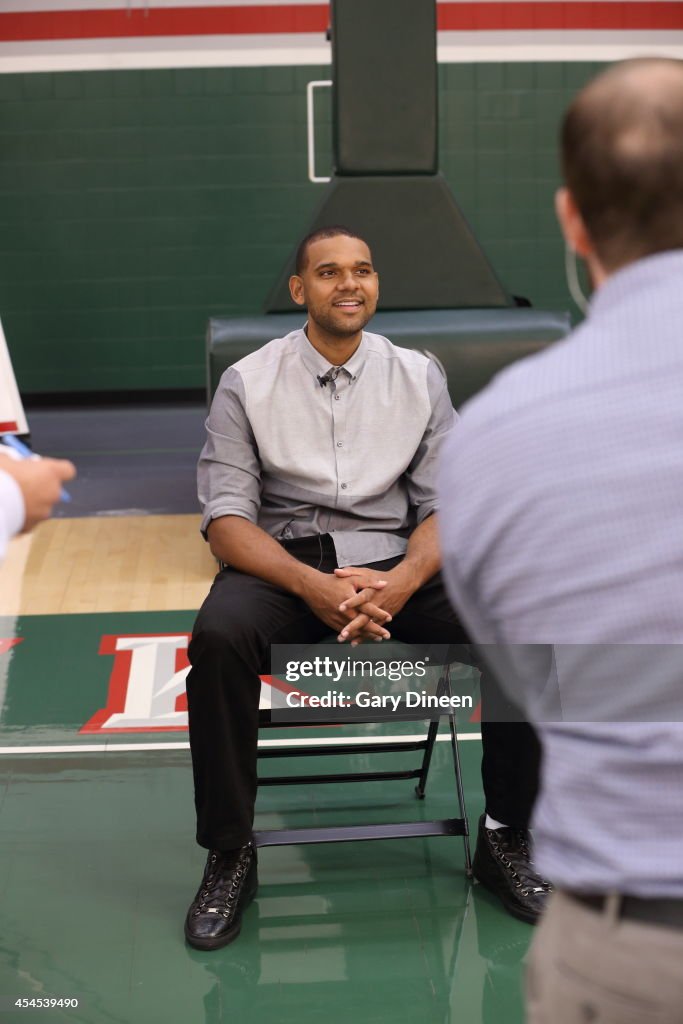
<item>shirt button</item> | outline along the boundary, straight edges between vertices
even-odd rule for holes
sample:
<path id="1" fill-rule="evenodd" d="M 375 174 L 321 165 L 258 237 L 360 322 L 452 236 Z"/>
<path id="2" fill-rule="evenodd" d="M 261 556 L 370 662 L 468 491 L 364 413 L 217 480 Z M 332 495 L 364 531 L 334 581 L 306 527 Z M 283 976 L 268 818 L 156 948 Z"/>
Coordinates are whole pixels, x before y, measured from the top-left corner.
<path id="1" fill-rule="evenodd" d="M 343 445 L 343 443 L 341 442 L 337 442 L 337 447 L 342 447 Z"/>
<path id="2" fill-rule="evenodd" d="M 335 400 L 339 401 L 341 397 L 340 395 L 335 395 Z"/>
<path id="3" fill-rule="evenodd" d="M 341 489 L 345 489 L 347 488 L 347 484 L 345 483 L 341 483 Z"/>

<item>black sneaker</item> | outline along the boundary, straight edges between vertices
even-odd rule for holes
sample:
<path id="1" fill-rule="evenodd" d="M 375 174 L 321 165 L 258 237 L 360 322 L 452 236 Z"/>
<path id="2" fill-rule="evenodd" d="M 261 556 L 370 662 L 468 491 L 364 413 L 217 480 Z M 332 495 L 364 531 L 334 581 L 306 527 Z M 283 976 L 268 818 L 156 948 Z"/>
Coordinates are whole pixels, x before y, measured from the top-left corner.
<path id="1" fill-rule="evenodd" d="M 534 867 L 531 855 L 529 834 L 527 830 L 505 827 L 493 830 L 485 828 L 485 815 L 481 815 L 479 823 L 477 843 L 473 864 L 473 874 L 478 881 L 499 898 L 506 910 L 514 917 L 531 924 L 536 923 L 545 908 L 553 888 L 551 884 L 539 876 Z"/>
<path id="2" fill-rule="evenodd" d="M 225 946 L 236 939 L 241 929 L 243 912 L 255 895 L 258 885 L 256 855 L 253 843 L 249 843 L 237 850 L 226 852 L 212 850 L 209 853 L 201 885 L 187 913 L 184 929 L 187 942 L 197 949 L 210 950 Z"/>

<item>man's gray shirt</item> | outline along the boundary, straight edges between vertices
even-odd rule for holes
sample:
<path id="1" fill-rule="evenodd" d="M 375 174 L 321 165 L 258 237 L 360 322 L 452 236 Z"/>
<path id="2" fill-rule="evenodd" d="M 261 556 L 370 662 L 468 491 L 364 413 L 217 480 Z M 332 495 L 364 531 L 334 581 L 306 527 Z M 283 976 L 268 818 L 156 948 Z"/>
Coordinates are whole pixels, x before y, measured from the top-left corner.
<path id="1" fill-rule="evenodd" d="M 582 714 L 576 724 L 539 722 L 544 750 L 542 789 L 535 815 L 538 864 L 543 874 L 562 886 L 589 891 L 615 890 L 642 896 L 683 896 L 683 728 L 679 711 L 662 723 L 645 724 L 630 709 L 639 707 L 645 719 L 663 684 L 680 697 L 683 683 L 678 656 L 667 680 L 655 673 L 668 664 L 657 645 L 683 644 L 683 250 L 645 258 L 615 273 L 595 294 L 587 320 L 568 339 L 500 374 L 489 388 L 465 407 L 462 418 L 444 447 L 440 483 L 441 524 L 445 577 L 449 593 L 475 640 L 493 644 L 562 644 L 562 683 L 570 699 L 586 680 L 602 679 L 609 693 L 596 689 L 596 715 Z M 621 679 L 602 670 L 623 656 L 627 645 L 651 645 L 631 648 L 630 667 Z M 521 687 L 519 694 L 533 719 L 544 718 L 542 699 Z M 597 709 L 611 703 L 615 716 L 605 720 Z"/>
<path id="2" fill-rule="evenodd" d="M 310 344 L 303 329 L 273 341 L 228 368 L 222 376 L 207 422 L 207 439 L 199 460 L 198 485 L 204 532 L 212 519 L 228 515 L 243 517 L 281 541 L 327 533 L 332 536 L 339 565 L 363 564 L 404 554 L 411 531 L 436 509 L 436 460 L 438 447 L 456 419 L 443 376 L 435 363 L 420 352 L 396 347 L 379 335 L 364 332 L 358 349 L 325 387 L 318 382 L 333 368 Z"/>

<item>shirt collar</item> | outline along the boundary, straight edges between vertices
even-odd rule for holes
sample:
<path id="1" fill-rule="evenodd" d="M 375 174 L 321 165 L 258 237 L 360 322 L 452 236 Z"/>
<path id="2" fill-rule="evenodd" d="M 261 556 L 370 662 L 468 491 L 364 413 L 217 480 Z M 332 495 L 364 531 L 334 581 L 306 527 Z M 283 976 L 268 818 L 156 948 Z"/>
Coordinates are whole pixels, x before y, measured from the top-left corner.
<path id="1" fill-rule="evenodd" d="M 304 327 L 299 331 L 298 344 L 300 354 L 305 366 L 315 378 L 322 376 L 332 369 L 333 365 L 316 350 L 307 338 Z M 342 372 L 351 379 L 356 378 L 364 361 L 367 350 L 366 334 L 363 331 L 360 344 L 352 356 L 342 367 Z"/>

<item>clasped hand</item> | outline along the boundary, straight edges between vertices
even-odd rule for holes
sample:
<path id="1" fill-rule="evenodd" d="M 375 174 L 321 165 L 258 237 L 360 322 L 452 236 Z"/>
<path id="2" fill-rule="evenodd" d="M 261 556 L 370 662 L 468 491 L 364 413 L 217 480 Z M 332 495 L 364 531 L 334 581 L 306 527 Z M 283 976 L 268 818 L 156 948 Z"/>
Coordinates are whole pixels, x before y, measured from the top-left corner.
<path id="1" fill-rule="evenodd" d="M 334 570 L 334 574 L 318 573 L 313 581 L 309 581 L 304 598 L 318 617 L 337 632 L 339 642 L 350 642 L 353 647 L 365 640 L 381 641 L 392 636 L 386 626 L 403 606 L 411 593 L 401 573 L 395 569 L 384 573 L 368 568 L 350 566 Z"/>

